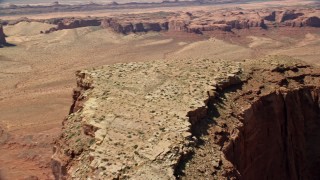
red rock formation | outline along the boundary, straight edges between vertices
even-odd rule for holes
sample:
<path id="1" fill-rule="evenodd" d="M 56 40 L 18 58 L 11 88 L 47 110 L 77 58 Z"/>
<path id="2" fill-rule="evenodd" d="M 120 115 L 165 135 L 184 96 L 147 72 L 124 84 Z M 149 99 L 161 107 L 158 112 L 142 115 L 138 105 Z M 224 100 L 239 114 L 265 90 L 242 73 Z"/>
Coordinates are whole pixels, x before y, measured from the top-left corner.
<path id="1" fill-rule="evenodd" d="M 84 18 L 56 18 L 45 20 L 35 20 L 24 18 L 18 20 L 2 21 L 6 24 L 15 24 L 22 21 L 32 22 L 31 21 L 43 22 L 57 25 L 57 27 L 49 29 L 41 33 L 48 33 L 59 30 L 90 26 L 100 26 L 104 28 L 109 28 L 116 32 L 124 34 L 141 32 L 156 31 L 178 31 L 202 34 L 205 32 L 218 31 L 230 31 L 240 29 L 246 29 L 255 28 L 264 29 L 284 27 L 320 27 L 319 9 L 299 9 L 295 10 L 269 9 L 261 9 L 259 10 L 233 10 L 227 11 L 223 10 L 211 11 L 197 11 L 193 12 L 165 13 L 164 12 L 141 14 L 123 14 L 115 17 L 103 18 L 88 17 Z"/>
<path id="2" fill-rule="evenodd" d="M 114 18 L 109 18 L 107 19 L 106 19 L 101 22 L 101 26 L 104 28 L 110 28 L 116 32 L 124 34 L 140 32 L 156 31 L 157 32 L 165 30 L 168 30 L 168 22 L 163 21 L 159 20 L 149 21 L 151 20 L 146 21 L 137 19 L 138 20 L 132 21 L 122 20 L 118 20 Z"/>

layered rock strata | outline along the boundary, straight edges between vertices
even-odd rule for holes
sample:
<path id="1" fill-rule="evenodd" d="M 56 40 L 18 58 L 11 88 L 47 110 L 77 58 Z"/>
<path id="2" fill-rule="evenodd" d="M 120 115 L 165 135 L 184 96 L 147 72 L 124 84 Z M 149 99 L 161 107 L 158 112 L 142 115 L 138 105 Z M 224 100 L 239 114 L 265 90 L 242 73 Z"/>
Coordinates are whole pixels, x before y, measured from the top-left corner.
<path id="1" fill-rule="evenodd" d="M 294 10 L 286 9 L 273 11 L 269 9 L 260 9 L 258 10 L 228 10 L 206 11 L 184 12 L 168 14 L 164 16 L 155 16 L 156 13 L 150 14 L 153 18 L 146 19 L 142 18 L 137 15 L 133 18 L 123 17 L 115 17 L 103 20 L 102 25 L 103 27 L 112 29 L 116 32 L 126 34 L 133 32 L 162 31 L 180 31 L 184 32 L 202 34 L 206 32 L 219 31 L 232 31 L 238 29 L 249 29 L 251 28 L 268 29 L 283 27 L 320 27 L 320 12 L 316 9 L 306 9 Z"/>
<path id="2" fill-rule="evenodd" d="M 209 32 L 231 32 L 236 30 L 257 28 L 260 29 L 277 29 L 285 27 L 299 28 L 306 27 L 320 28 L 320 10 L 316 9 L 278 9 L 260 9 L 256 10 L 228 9 L 221 9 L 214 11 L 175 12 L 177 13 L 169 12 L 141 13 L 135 14 L 120 14 L 116 16 L 106 17 L 99 17 L 57 18 L 41 20 L 34 20 L 25 18 L 21 18 L 16 20 L 2 21 L 3 24 L 13 25 L 23 21 L 30 22 L 34 21 L 47 23 L 56 25 L 56 27 L 42 31 L 42 33 L 48 33 L 59 30 L 91 26 L 100 26 L 104 28 L 110 29 L 118 33 L 126 34 L 153 31 L 157 32 L 161 31 L 182 32 L 202 34 Z"/>
<path id="3" fill-rule="evenodd" d="M 249 60 L 238 63 L 220 60 L 198 59 L 167 61 L 155 61 L 144 63 L 117 64 L 88 71 L 84 70 L 77 73 L 78 87 L 74 92 L 74 101 L 69 115 L 64 121 L 63 133 L 57 141 L 55 146 L 52 164 L 56 179 L 80 178 L 103 179 L 197 179 L 201 178 L 234 179 L 316 179 L 320 177 L 316 168 L 319 161 L 319 146 L 314 143 L 319 137 L 319 102 L 320 70 L 287 57 L 269 57 L 258 61 Z"/>

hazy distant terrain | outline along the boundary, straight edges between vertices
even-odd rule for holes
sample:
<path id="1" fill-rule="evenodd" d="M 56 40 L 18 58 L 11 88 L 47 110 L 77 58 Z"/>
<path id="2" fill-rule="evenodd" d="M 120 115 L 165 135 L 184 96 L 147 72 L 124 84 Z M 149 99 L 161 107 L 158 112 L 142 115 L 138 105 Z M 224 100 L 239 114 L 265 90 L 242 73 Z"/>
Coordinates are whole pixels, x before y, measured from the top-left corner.
<path id="1" fill-rule="evenodd" d="M 18 5 L 27 4 L 31 4 L 29 5 L 36 4 L 44 4 L 42 5 L 49 4 L 50 4 L 56 1 L 54 0 L 2 0 L 4 1 L 0 1 L 0 4 L 9 4 L 9 3 Z M 59 0 L 58 2 L 61 4 L 87 4 L 91 2 L 104 4 L 112 2 L 112 0 L 92 0 L 94 1 L 86 0 Z M 115 2 L 121 3 L 134 2 L 160 2 L 163 0 L 115 0 Z"/>
<path id="2" fill-rule="evenodd" d="M 116 2 L 120 4 L 131 2 L 146 3 L 158 2 L 162 2 L 164 0 L 1 0 L 0 3 L 1 4 L 6 4 L 25 5 L 27 4 L 32 5 L 46 5 L 51 4 L 54 2 L 58 2 L 61 4 L 86 4 L 90 3 L 107 4 L 112 2 Z M 207 1 L 214 2 L 225 2 L 223 1 L 230 2 L 237 2 L 256 1 L 271 1 L 269 0 L 209 0 Z M 195 0 L 179 0 L 182 1 L 197 1 Z M 168 0 L 171 1 L 176 1 L 174 0 Z"/>

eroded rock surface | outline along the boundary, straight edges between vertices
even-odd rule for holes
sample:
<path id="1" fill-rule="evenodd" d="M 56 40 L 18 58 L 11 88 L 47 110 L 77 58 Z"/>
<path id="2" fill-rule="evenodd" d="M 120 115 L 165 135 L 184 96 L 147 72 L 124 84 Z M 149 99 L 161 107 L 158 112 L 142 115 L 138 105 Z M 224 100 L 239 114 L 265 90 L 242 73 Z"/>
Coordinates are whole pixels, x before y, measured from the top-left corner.
<path id="1" fill-rule="evenodd" d="M 214 179 L 316 179 L 320 177 L 317 169 L 319 162 L 319 147 L 315 142 L 320 138 L 319 100 L 320 70 L 309 66 L 288 57 L 268 57 L 264 59 L 233 62 L 220 60 L 198 59 L 163 61 L 155 61 L 144 63 L 117 64 L 88 71 L 84 70 L 77 73 L 78 88 L 74 90 L 74 103 L 71 108 L 70 115 L 63 121 L 64 129 L 55 146 L 52 164 L 56 179 L 75 178 L 112 179 L 200 179 L 205 178 Z"/>
<path id="2" fill-rule="evenodd" d="M 198 107 L 205 107 L 206 89 L 214 85 L 213 77 L 221 73 L 218 67 L 225 65 L 221 62 L 206 60 L 164 61 L 157 61 L 146 63 L 117 64 L 113 66 L 108 66 L 92 71 L 83 71 L 78 73 L 78 87 L 83 90 L 75 91 L 76 102 L 72 109 L 80 109 L 71 114 L 64 122 L 65 130 L 57 144 L 56 152 L 54 156 L 55 172 L 58 172 L 56 176 L 64 175 L 74 177 L 88 177 L 105 179 L 120 178 L 145 178 L 174 179 L 174 168 L 182 155 L 190 152 L 195 143 L 191 136 L 189 119 L 186 113 Z M 223 69 L 236 73 L 240 71 L 238 65 L 233 65 Z M 89 142 L 83 142 L 86 135 Z M 205 69 L 209 69 L 205 73 L 201 72 Z M 79 158 L 79 162 L 73 161 Z M 82 103 L 83 99 L 87 100 Z"/>
<path id="3" fill-rule="evenodd" d="M 228 86 L 219 91 L 217 96 L 210 99 L 208 106 L 213 107 L 209 117 L 214 120 L 210 122 L 201 121 L 194 127 L 194 132 L 204 144 L 196 149 L 190 161 L 186 160 L 180 172 L 182 179 L 205 178 L 212 178 L 223 179 L 227 177 L 231 179 L 244 179 L 248 180 L 261 179 L 308 179 L 317 180 L 320 176 L 317 167 L 320 162 L 318 141 L 319 137 L 320 119 L 319 99 L 320 71 L 289 58 L 283 57 L 279 58 L 266 59 L 256 62 L 251 62 L 243 66 L 244 72 L 250 72 L 248 79 L 239 85 Z"/>

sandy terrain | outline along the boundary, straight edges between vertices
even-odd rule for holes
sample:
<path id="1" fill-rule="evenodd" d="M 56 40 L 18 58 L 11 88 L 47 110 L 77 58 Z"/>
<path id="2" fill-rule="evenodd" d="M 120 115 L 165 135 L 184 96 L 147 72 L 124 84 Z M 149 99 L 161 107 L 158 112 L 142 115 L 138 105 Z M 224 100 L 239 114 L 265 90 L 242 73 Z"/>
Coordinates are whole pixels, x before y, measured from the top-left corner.
<path id="1" fill-rule="evenodd" d="M 71 103 L 72 90 L 75 86 L 75 71 L 82 69 L 121 62 L 137 62 L 155 60 L 189 58 L 208 58 L 238 60 L 263 56 L 267 54 L 279 54 L 290 55 L 314 64 L 320 65 L 318 58 L 320 54 L 320 35 L 318 29 L 303 29 L 299 32 L 257 32 L 240 31 L 235 34 L 217 34 L 213 36 L 179 33 L 157 33 L 121 35 L 99 27 L 88 27 L 58 31 L 48 34 L 40 34 L 39 31 L 49 29 L 50 25 L 35 22 L 29 23 L 22 23 L 4 27 L 8 42 L 17 45 L 0 49 L 0 164 L 0 179 L 22 179 L 33 175 L 43 179 L 52 179 L 50 164 L 50 158 L 52 154 L 52 141 L 59 134 L 62 120 L 68 114 Z M 120 13 L 124 11 L 101 12 L 61 13 L 31 15 L 30 18 L 44 18 L 62 16 L 85 16 L 89 15 L 104 16 L 113 13 Z M 265 3 L 260 3 L 256 5 L 247 4 L 240 7 L 249 8 L 271 6 L 275 4 Z M 308 1 L 279 1 L 279 5 L 283 5 L 289 2 L 298 5 L 302 3 L 308 3 Z M 212 9 L 219 7 L 194 7 L 189 10 Z M 182 8 L 175 8 L 168 11 L 185 10 Z M 148 11 L 156 11 L 168 9 L 148 9 Z M 18 18 L 14 17 L 1 17 L 5 19 Z M 136 14 L 141 11 L 135 9 Z M 5 130 L 2 134 L 1 128 Z"/>

